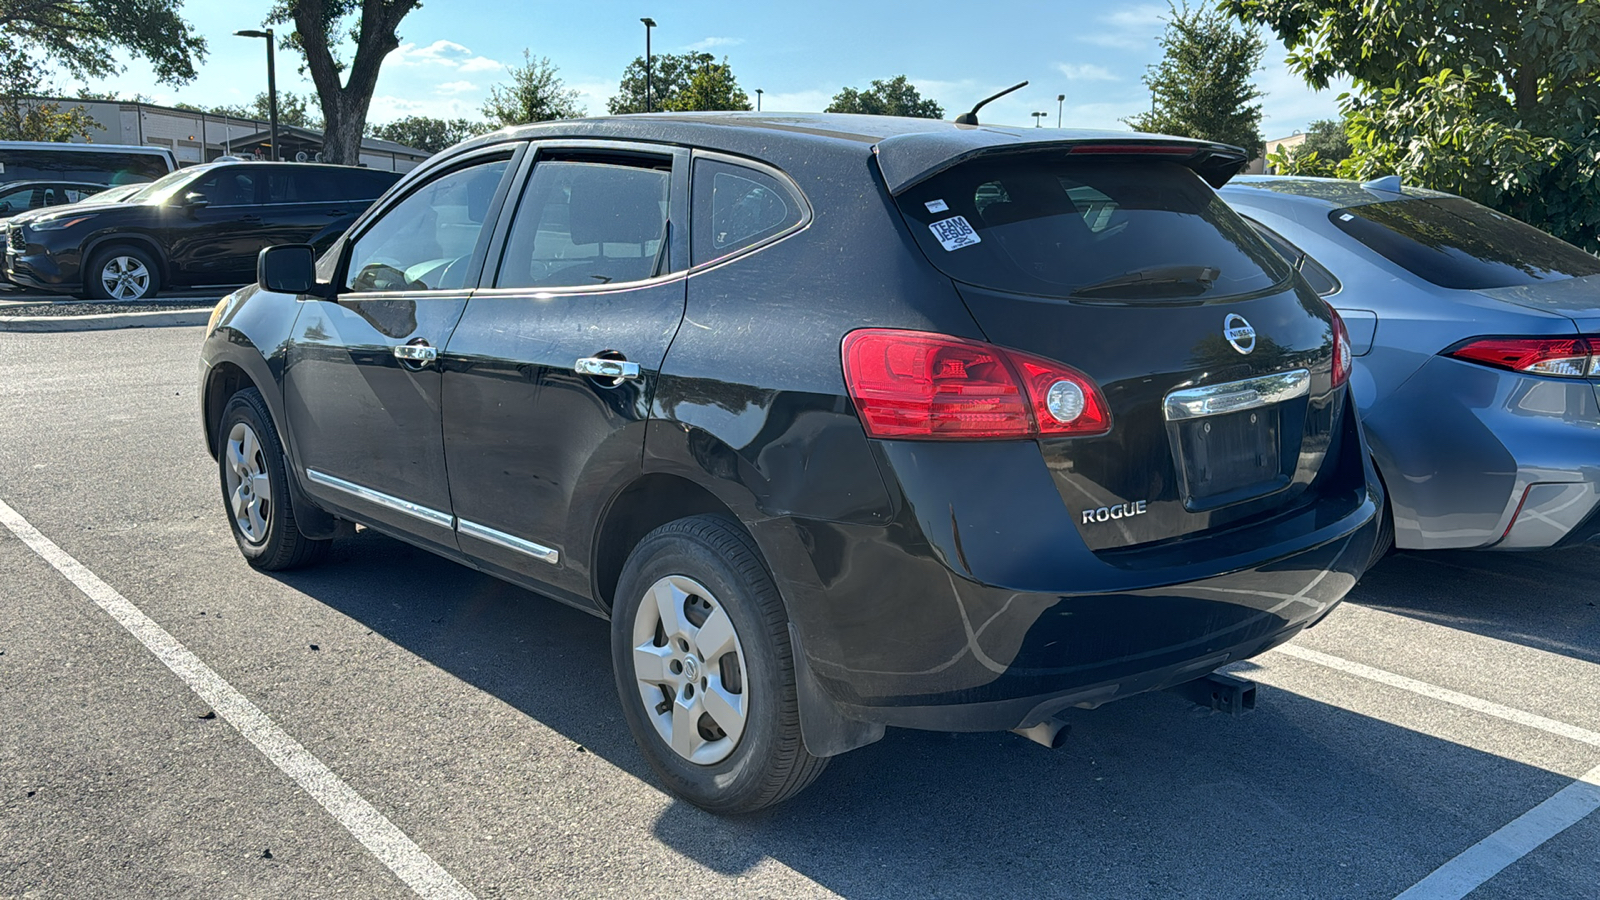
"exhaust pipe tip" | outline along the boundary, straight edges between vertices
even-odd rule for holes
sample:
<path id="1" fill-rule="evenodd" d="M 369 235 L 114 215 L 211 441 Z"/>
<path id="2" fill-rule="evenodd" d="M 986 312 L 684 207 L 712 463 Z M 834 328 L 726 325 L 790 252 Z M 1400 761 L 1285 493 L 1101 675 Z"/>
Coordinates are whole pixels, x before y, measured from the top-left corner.
<path id="1" fill-rule="evenodd" d="M 1058 718 L 1049 718 L 1035 725 L 1011 729 L 1012 733 L 1017 734 L 1049 749 L 1060 749 L 1065 743 L 1070 731 L 1070 723 Z"/>

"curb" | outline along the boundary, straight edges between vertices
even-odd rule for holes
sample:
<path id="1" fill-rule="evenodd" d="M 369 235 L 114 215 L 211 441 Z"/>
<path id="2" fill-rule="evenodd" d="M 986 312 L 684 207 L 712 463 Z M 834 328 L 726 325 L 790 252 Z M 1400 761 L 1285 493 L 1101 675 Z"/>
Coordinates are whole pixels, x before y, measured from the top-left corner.
<path id="1" fill-rule="evenodd" d="M 145 327 L 203 326 L 209 319 L 211 308 L 190 310 L 176 310 L 73 316 L 0 317 L 0 332 L 67 332 L 90 331 Z"/>

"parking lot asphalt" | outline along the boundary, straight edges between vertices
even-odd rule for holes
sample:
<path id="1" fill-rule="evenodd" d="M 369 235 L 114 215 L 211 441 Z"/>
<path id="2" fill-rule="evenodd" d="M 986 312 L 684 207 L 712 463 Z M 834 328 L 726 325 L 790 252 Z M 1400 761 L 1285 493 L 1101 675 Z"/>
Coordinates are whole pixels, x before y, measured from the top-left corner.
<path id="1" fill-rule="evenodd" d="M 323 567 L 275 576 L 251 571 L 232 545 L 196 413 L 198 327 L 66 334 L 0 334 L 0 631 L 0 897 L 670 897 L 712 894 L 760 897 L 1394 897 L 1579 898 L 1600 896 L 1600 778 L 1600 549 L 1532 554 L 1395 554 L 1368 575 L 1339 610 L 1288 648 L 1231 667 L 1262 684 L 1257 710 L 1237 719 L 1200 711 L 1165 693 L 1072 713 L 1073 735 L 1054 753 L 1010 734 L 951 735 L 892 730 L 882 742 L 835 760 L 819 782 L 791 803 L 749 819 L 718 819 L 670 797 L 655 782 L 624 727 L 610 673 L 605 622 L 367 531 L 341 542 Z M 173 643 L 112 616 L 138 614 Z M 207 672 L 234 694 L 197 694 Z M 304 754 L 274 757 L 285 739 Z M 371 839 L 388 822 L 398 840 Z"/>

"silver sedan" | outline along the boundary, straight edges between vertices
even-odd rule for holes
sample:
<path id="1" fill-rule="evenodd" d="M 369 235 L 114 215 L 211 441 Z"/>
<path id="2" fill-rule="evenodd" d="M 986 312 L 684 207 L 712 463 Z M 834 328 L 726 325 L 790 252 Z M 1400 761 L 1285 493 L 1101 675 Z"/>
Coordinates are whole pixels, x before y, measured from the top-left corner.
<path id="1" fill-rule="evenodd" d="M 1389 493 L 1393 543 L 1403 549 L 1538 549 L 1588 540 L 1600 532 L 1600 384 L 1600 259 L 1534 228 L 1455 195 L 1404 186 L 1394 176 L 1366 183 L 1329 179 L 1266 176 L 1235 178 L 1220 193 L 1288 258 L 1300 262 L 1302 274 L 1345 319 L 1355 354 L 1352 387 L 1378 471 Z"/>

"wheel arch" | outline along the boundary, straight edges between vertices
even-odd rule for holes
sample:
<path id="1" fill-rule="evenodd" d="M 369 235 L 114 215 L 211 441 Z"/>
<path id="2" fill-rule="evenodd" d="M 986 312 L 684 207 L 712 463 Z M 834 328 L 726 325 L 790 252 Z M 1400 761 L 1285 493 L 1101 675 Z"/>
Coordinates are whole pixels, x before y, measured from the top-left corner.
<path id="1" fill-rule="evenodd" d="M 84 283 L 87 288 L 93 260 L 104 249 L 119 245 L 134 246 L 151 253 L 158 268 L 162 287 L 171 286 L 170 265 L 165 252 L 160 243 L 150 236 L 137 232 L 112 232 L 92 239 L 84 249 L 82 254 Z"/>

